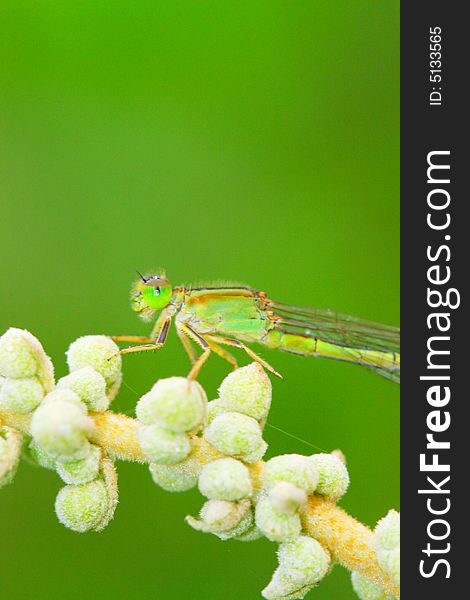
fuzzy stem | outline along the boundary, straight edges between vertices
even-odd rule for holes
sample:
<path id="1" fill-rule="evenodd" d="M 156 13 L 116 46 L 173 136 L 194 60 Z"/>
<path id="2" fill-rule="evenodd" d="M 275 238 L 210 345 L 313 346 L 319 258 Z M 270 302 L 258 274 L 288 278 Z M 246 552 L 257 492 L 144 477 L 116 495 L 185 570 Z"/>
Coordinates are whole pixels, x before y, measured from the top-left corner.
<path id="1" fill-rule="evenodd" d="M 373 534 L 371 530 L 350 516 L 343 510 L 330 501 L 320 496 L 309 497 L 308 507 L 303 512 L 304 528 L 308 534 L 322 543 L 331 553 L 333 559 L 349 569 L 361 572 L 364 576 L 383 587 L 388 594 L 399 597 L 399 588 L 392 583 L 379 566 L 371 542 Z M 101 447 L 110 456 L 123 460 L 145 463 L 148 461 L 142 452 L 136 437 L 137 421 L 125 415 L 107 412 L 103 413 L 90 413 L 95 425 L 90 435 L 90 440 Z M 7 410 L 0 405 L 0 422 L 29 434 L 30 415 L 21 415 Z M 210 444 L 203 438 L 191 436 L 195 454 L 199 463 L 205 464 L 220 456 Z M 264 462 L 260 461 L 249 466 L 255 489 L 259 489 Z"/>
<path id="2" fill-rule="evenodd" d="M 303 524 L 305 529 L 310 536 L 316 539 L 330 550 L 333 560 L 340 563 L 351 571 L 357 571 L 383 588 L 388 594 L 398 598 L 400 594 L 400 589 L 390 581 L 381 568 L 372 545 L 373 532 L 367 527 L 356 520 L 335 504 L 320 496 L 314 496 L 308 499 L 308 504 L 303 514 Z"/>

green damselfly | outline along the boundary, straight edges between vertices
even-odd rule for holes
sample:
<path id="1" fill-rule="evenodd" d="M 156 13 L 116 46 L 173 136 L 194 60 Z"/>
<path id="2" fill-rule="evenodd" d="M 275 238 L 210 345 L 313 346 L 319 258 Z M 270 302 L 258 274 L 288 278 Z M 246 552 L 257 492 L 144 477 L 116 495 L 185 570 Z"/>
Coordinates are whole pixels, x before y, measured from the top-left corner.
<path id="1" fill-rule="evenodd" d="M 192 367 L 188 377 L 195 378 L 212 351 L 237 368 L 237 361 L 223 346 L 240 348 L 269 371 L 280 376 L 274 368 L 256 354 L 245 344 L 256 343 L 272 349 L 277 349 L 301 355 L 323 357 L 362 365 L 396 382 L 400 381 L 400 332 L 398 328 L 361 319 L 327 309 L 311 308 L 287 304 L 269 299 L 265 293 L 248 287 L 226 284 L 218 286 L 199 287 L 181 286 L 173 287 L 165 275 L 161 274 L 141 275 L 133 287 L 131 299 L 133 308 L 146 322 L 157 318 L 150 336 L 113 336 L 114 340 L 140 344 L 122 349 L 119 354 L 159 349 L 164 345 L 173 319 L 178 334 L 192 362 Z M 191 342 L 195 342 L 203 351 L 199 356 Z"/>

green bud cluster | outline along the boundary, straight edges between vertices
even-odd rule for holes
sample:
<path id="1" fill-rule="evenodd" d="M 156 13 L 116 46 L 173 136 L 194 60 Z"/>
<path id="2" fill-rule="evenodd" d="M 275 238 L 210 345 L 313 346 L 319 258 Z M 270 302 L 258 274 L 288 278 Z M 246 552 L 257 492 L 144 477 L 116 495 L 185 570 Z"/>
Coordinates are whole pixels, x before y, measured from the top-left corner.
<path id="1" fill-rule="evenodd" d="M 253 363 L 228 375 L 220 385 L 217 398 L 209 403 L 202 387 L 195 381 L 181 377 L 161 378 L 139 401 L 136 407 L 137 425 L 131 424 L 129 438 L 118 435 L 119 443 L 113 445 L 115 431 L 126 418 L 98 414 L 107 411 L 122 382 L 121 361 L 116 344 L 107 336 L 84 336 L 72 343 L 66 355 L 70 373 L 54 384 L 52 364 L 37 340 L 25 330 L 11 329 L 0 338 L 0 415 L 13 415 L 10 421 L 31 437 L 24 446 L 39 465 L 56 471 L 66 485 L 58 493 L 54 507 L 59 521 L 75 532 L 101 531 L 112 518 L 117 501 L 117 481 L 114 466 L 104 449 L 119 455 L 119 444 L 129 443 L 137 460 L 147 459 L 154 482 L 167 491 L 180 492 L 197 487 L 206 500 L 197 518 L 187 517 L 188 524 L 196 530 L 213 534 L 223 540 L 253 541 L 263 536 L 279 544 L 278 555 L 279 565 L 262 595 L 269 600 L 301 598 L 325 576 L 330 568 L 330 553 L 316 540 L 306 535 L 309 497 L 319 495 L 334 503 L 345 493 L 349 484 L 349 475 L 340 453 L 310 455 L 286 454 L 272 458 L 265 463 L 260 462 L 267 449 L 262 433 L 271 404 L 271 384 L 260 364 Z M 394 584 L 399 585 L 399 514 L 392 510 L 376 526 L 372 543 L 379 565 Z M 22 446 L 22 433 L 0 424 L 0 487 L 11 481 L 17 468 Z M 382 589 L 357 571 L 352 576 L 353 587 L 361 600 L 389 600 Z"/>
<path id="2" fill-rule="evenodd" d="M 230 456 L 234 456 L 248 463 L 253 463 L 261 460 L 268 446 L 262 438 L 262 428 L 267 417 L 271 403 L 272 390 L 270 381 L 263 369 L 258 363 L 254 362 L 248 366 L 240 368 L 228 375 L 223 381 L 219 388 L 219 397 L 208 404 L 208 426 L 204 434 L 208 441 L 221 453 Z"/>
<path id="3" fill-rule="evenodd" d="M 171 465 L 183 461 L 192 452 L 188 434 L 201 428 L 205 422 L 207 410 L 207 398 L 203 389 L 197 382 L 180 377 L 172 377 L 160 380 L 139 401 L 136 408 L 137 417 L 140 423 L 137 435 L 142 450 L 152 464 L 161 465 Z"/>
<path id="4" fill-rule="evenodd" d="M 97 530 L 112 516 L 117 488 L 108 484 L 109 479 L 102 472 L 102 452 L 100 448 L 90 443 L 88 437 L 95 427 L 87 411 L 102 412 L 108 409 L 110 401 L 118 389 L 121 377 L 121 363 L 119 357 L 109 358 L 119 350 L 111 339 L 104 336 L 88 336 L 77 339 L 70 347 L 67 356 L 71 373 L 58 381 L 55 387 L 52 363 L 35 337 L 25 330 L 10 329 L 0 339 L 0 408 L 19 415 L 31 414 L 29 452 L 31 457 L 40 465 L 46 468 L 56 470 L 66 485 L 58 494 L 56 502 L 56 512 L 59 519 L 64 525 L 75 531 Z M 19 457 L 21 446 L 21 436 L 16 432 L 3 427 L 0 431 L 0 485 L 12 479 Z"/>
<path id="5" fill-rule="evenodd" d="M 0 339 L 0 405 L 10 411 L 21 414 L 29 414 L 38 407 L 46 393 L 52 389 L 54 380 L 52 363 L 45 353 L 37 339 L 26 331 L 14 328 L 10 328 Z"/>
<path id="6" fill-rule="evenodd" d="M 259 499 L 256 509 L 256 522 L 257 526 L 269 540 L 280 542 L 285 542 L 294 539 L 300 535 L 301 529 L 301 521 L 299 511 L 305 504 L 308 496 L 314 492 L 319 481 L 319 473 L 308 457 L 296 454 L 278 456 L 271 459 L 266 463 L 263 471 L 262 478 L 264 497 Z"/>

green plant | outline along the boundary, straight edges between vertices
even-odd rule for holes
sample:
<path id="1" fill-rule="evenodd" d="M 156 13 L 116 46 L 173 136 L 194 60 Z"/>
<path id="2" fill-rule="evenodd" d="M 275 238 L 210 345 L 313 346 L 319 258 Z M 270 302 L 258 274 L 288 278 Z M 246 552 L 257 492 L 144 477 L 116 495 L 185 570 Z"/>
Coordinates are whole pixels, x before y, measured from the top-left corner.
<path id="1" fill-rule="evenodd" d="M 351 569 L 353 587 L 361 600 L 377 600 L 399 596 L 399 514 L 392 510 L 378 524 L 374 533 L 335 505 L 348 488 L 349 478 L 342 454 L 282 455 L 263 461 L 267 446 L 262 436 L 271 403 L 271 384 L 261 366 L 256 362 L 232 372 L 221 384 L 218 399 L 210 402 L 199 383 L 180 376 L 159 380 L 137 403 L 135 419 L 108 411 L 122 380 L 120 356 L 108 358 L 118 350 L 113 341 L 104 336 L 85 336 L 72 343 L 67 353 L 70 374 L 55 382 L 52 363 L 36 338 L 26 331 L 11 328 L 0 339 L 0 486 L 12 482 L 22 451 L 43 467 L 56 470 L 66 485 L 58 492 L 55 507 L 59 521 L 74 532 L 101 531 L 113 517 L 118 498 L 116 460 L 147 462 L 155 483 L 170 492 L 181 492 L 197 486 L 206 500 L 197 518 L 187 516 L 188 524 L 198 530 L 216 535 L 223 540 L 253 541 L 263 536 L 278 544 L 279 566 L 262 594 L 267 599 L 301 598 L 327 574 L 336 561 Z"/>

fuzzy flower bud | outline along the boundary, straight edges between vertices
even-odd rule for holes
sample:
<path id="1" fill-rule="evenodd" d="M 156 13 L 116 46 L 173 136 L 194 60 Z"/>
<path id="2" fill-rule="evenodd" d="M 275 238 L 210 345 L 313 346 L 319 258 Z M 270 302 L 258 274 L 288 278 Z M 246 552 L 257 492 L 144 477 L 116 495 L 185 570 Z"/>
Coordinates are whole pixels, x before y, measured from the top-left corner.
<path id="1" fill-rule="evenodd" d="M 56 513 L 59 520 L 62 524 L 73 531 L 84 532 L 99 528 L 100 524 L 106 516 L 108 509 L 108 496 L 105 484 L 102 480 L 97 480 L 86 484 L 80 485 L 68 485 L 61 489 L 56 499 L 55 506 Z"/>
<path id="2" fill-rule="evenodd" d="M 121 370 L 121 355 L 113 356 L 120 350 L 111 338 L 101 335 L 91 335 L 81 337 L 74 341 L 70 346 L 67 352 L 67 362 L 71 372 L 76 371 L 85 367 L 91 367 L 103 376 L 109 388 L 120 378 Z"/>
<path id="3" fill-rule="evenodd" d="M 315 491 L 319 494 L 326 496 L 335 501 L 342 497 L 348 488 L 349 482 L 349 475 L 345 465 L 336 455 L 324 453 L 325 454 L 315 454 L 309 457 L 309 461 L 317 470 L 319 474 L 319 481 Z"/>
<path id="4" fill-rule="evenodd" d="M 172 492 L 184 492 L 197 486 L 198 479 L 204 465 L 218 458 L 218 452 L 207 444 L 203 442 L 201 438 L 194 437 L 191 442 L 192 447 L 190 455 L 184 460 L 174 465 L 161 465 L 154 463 L 150 464 L 150 471 L 155 483 L 167 491 Z"/>
<path id="5" fill-rule="evenodd" d="M 391 550 L 386 550 L 378 551 L 377 555 L 379 563 L 383 570 L 389 577 L 396 586 L 400 586 L 400 545 Z"/>
<path id="6" fill-rule="evenodd" d="M 266 537 L 272 541 L 282 542 L 291 540 L 299 536 L 301 529 L 301 521 L 299 515 L 295 513 L 285 513 L 281 512 L 274 507 L 271 501 L 268 497 L 262 497 L 257 501 L 255 516 L 257 526 Z"/>
<path id="7" fill-rule="evenodd" d="M 9 378 L 29 378 L 34 377 L 38 369 L 38 365 L 35 354 L 28 341 L 23 334 L 22 330 L 14 328 L 10 328 L 4 335 L 0 337 L 0 375 Z"/>
<path id="8" fill-rule="evenodd" d="M 273 486 L 268 493 L 268 496 L 274 508 L 281 513 L 294 513 L 307 502 L 307 495 L 305 491 L 286 481 L 281 481 Z"/>
<path id="9" fill-rule="evenodd" d="M 317 469 L 313 466 L 308 457 L 296 454 L 285 454 L 271 459 L 266 463 L 262 477 L 264 487 L 269 490 L 280 482 L 288 482 L 305 491 L 306 494 L 311 494 L 316 488 L 319 481 L 319 474 Z"/>
<path id="10" fill-rule="evenodd" d="M 145 425 L 157 424 L 171 431 L 178 432 L 185 432 L 190 431 L 204 422 L 206 415 L 207 398 L 203 389 L 198 382 L 181 377 L 171 377 L 158 381 L 147 394 L 140 399 L 136 408 L 137 418 Z"/>
<path id="11" fill-rule="evenodd" d="M 86 405 L 82 402 L 80 398 L 76 393 L 69 389 L 65 388 L 60 389 L 56 388 L 44 397 L 42 404 L 44 405 L 53 403 L 57 401 L 62 402 L 67 402 L 74 405 L 81 411 L 83 415 L 87 415 L 87 409 Z"/>
<path id="12" fill-rule="evenodd" d="M 242 456 L 243 461 L 247 463 L 254 463 L 261 460 L 268 449 L 268 445 L 262 438 L 261 442 L 254 450 L 243 455 Z"/>
<path id="13" fill-rule="evenodd" d="M 31 422 L 31 433 L 34 440 L 48 453 L 54 457 L 65 459 L 73 459 L 80 458 L 86 455 L 88 448 L 87 434 L 91 431 L 93 424 L 90 418 L 84 414 L 83 405 L 75 394 L 69 390 L 57 390 L 48 396 L 53 396 L 53 400 L 47 401 L 47 397 L 34 413 Z M 69 401 L 70 394 L 76 398 L 75 402 Z M 64 399 L 60 399 L 60 393 L 64 393 Z"/>
<path id="14" fill-rule="evenodd" d="M 8 427 L 0 428 L 0 488 L 12 482 L 16 472 L 20 457 L 22 438 L 21 434 L 15 430 Z"/>
<path id="15" fill-rule="evenodd" d="M 51 470 L 56 470 L 56 459 L 49 454 L 33 439 L 32 439 L 29 445 L 29 452 L 30 456 L 34 463 L 46 469 Z"/>
<path id="16" fill-rule="evenodd" d="M 109 408 L 109 400 L 106 394 L 106 382 L 103 376 L 91 367 L 83 367 L 60 379 L 57 383 L 57 387 L 69 389 L 76 393 L 79 397 L 86 405 L 90 411 L 99 412 L 103 412 Z"/>
<path id="17" fill-rule="evenodd" d="M 269 585 L 263 590 L 262 595 L 269 600 L 277 600 L 283 598 L 303 598 L 307 591 L 321 580 L 328 572 L 330 561 L 329 555 L 318 541 L 306 536 L 302 536 L 293 541 L 281 544 L 278 551 L 279 567 L 275 572 Z"/>
<path id="18" fill-rule="evenodd" d="M 218 450 L 223 454 L 238 456 L 247 462 L 254 462 L 260 459 L 266 448 L 263 443 L 261 431 L 260 427 L 257 421 L 251 417 L 234 412 L 229 412 L 217 416 L 207 428 L 204 433 L 207 440 Z M 257 453 L 258 449 L 262 451 Z"/>
<path id="19" fill-rule="evenodd" d="M 101 451 L 97 446 L 89 444 L 87 453 L 84 458 L 68 461 L 57 461 L 56 468 L 59 475 L 65 483 L 78 485 L 87 483 L 97 478 L 100 466 Z"/>
<path id="20" fill-rule="evenodd" d="M 400 513 L 392 509 L 388 512 L 386 516 L 379 520 L 375 528 L 375 546 L 377 550 L 392 550 L 400 544 Z"/>
<path id="21" fill-rule="evenodd" d="M 265 419 L 269 411 L 271 403 L 272 389 L 270 380 L 259 363 L 254 362 L 249 365 L 238 369 L 228 375 L 223 381 L 219 389 L 219 396 L 221 404 L 229 411 L 242 413 L 257 420 Z"/>
<path id="22" fill-rule="evenodd" d="M 218 398 L 207 403 L 207 423 L 210 424 L 214 419 L 216 417 L 226 412 L 229 412 Z"/>
<path id="23" fill-rule="evenodd" d="M 189 455 L 191 448 L 187 434 L 167 430 L 157 425 L 141 425 L 138 430 L 137 437 L 142 450 L 148 459 L 153 462 L 159 464 L 174 464 L 180 462 Z"/>
<path id="24" fill-rule="evenodd" d="M 13 379 L 9 378 L 4 380 L 0 388 L 0 404 L 12 411 L 24 414 L 30 413 L 39 406 L 44 395 L 44 389 L 36 377 L 21 379 Z"/>
<path id="25" fill-rule="evenodd" d="M 253 521 L 253 524 L 244 532 L 233 537 L 234 540 L 242 542 L 248 542 L 255 541 L 263 537 L 263 533 L 259 529 Z"/>
<path id="26" fill-rule="evenodd" d="M 196 530 L 215 534 L 221 539 L 225 540 L 240 536 L 246 533 L 251 527 L 253 523 L 253 515 L 250 506 L 249 500 L 244 500 L 240 502 L 230 502 L 222 500 L 210 500 L 203 505 L 200 514 L 200 520 L 194 518 L 190 516 L 186 517 L 187 523 Z"/>
<path id="27" fill-rule="evenodd" d="M 250 496 L 252 492 L 252 485 L 248 468 L 241 462 L 232 458 L 225 458 L 213 461 L 204 467 L 201 472 L 199 480 L 199 490 L 205 496 L 211 499 L 232 501 L 241 499 Z"/>
<path id="28" fill-rule="evenodd" d="M 357 571 L 353 571 L 351 575 L 352 584 L 353 588 L 360 600 L 391 600 L 391 597 L 387 596 L 382 588 L 378 585 L 374 583 Z"/>
<path id="29" fill-rule="evenodd" d="M 379 563 L 384 571 L 397 586 L 400 586 L 400 513 L 394 510 L 390 510 L 385 517 L 379 520 L 375 528 L 373 545 L 375 549 Z"/>
<path id="30" fill-rule="evenodd" d="M 198 470 L 191 468 L 185 461 L 174 465 L 163 465 L 152 463 L 149 466 L 150 472 L 155 483 L 167 492 L 184 492 L 196 487 L 198 480 Z"/>
<path id="31" fill-rule="evenodd" d="M 13 379 L 20 379 L 31 378 L 36 376 L 46 392 L 50 391 L 54 384 L 54 378 L 53 367 L 50 358 L 46 355 L 42 346 L 38 340 L 28 331 L 15 328 L 10 328 L 4 335 L 0 337 L 0 376 Z"/>

